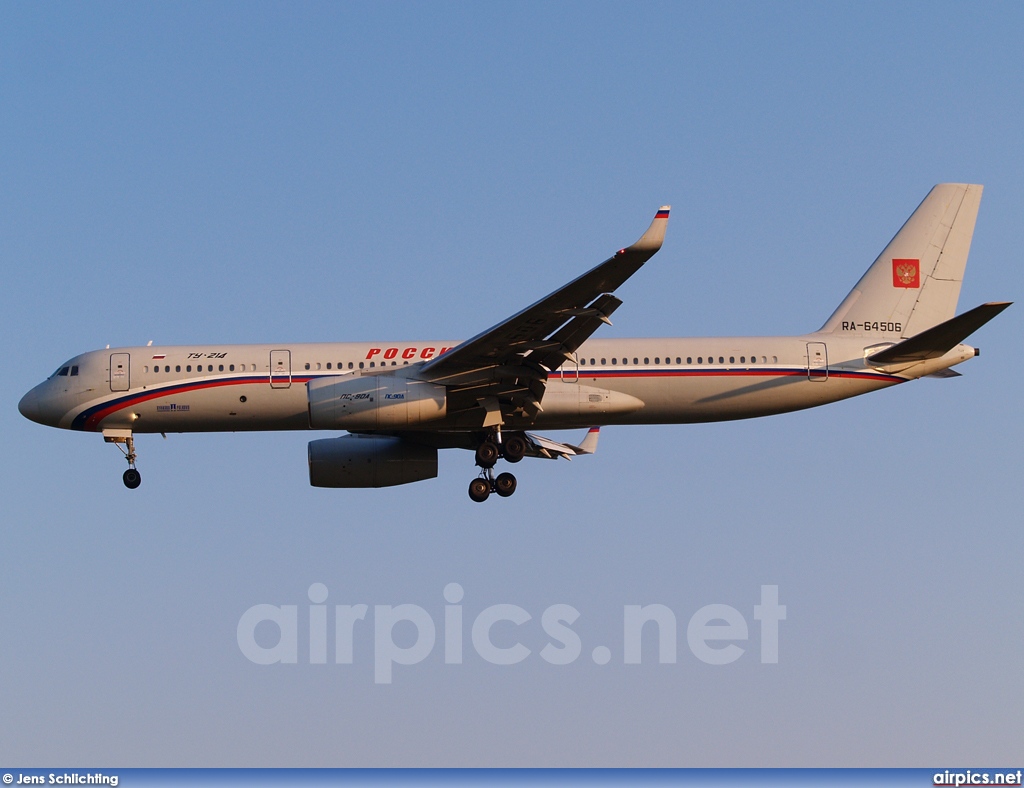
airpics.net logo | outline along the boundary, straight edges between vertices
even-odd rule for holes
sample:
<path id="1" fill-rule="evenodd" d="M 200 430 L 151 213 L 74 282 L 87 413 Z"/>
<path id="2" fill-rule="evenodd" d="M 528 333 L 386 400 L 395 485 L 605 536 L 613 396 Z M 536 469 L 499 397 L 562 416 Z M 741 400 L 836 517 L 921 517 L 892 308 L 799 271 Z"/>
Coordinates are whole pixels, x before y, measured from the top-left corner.
<path id="1" fill-rule="evenodd" d="M 336 604 L 330 617 L 327 586 L 318 582 L 308 588 L 309 609 L 300 616 L 299 605 L 254 604 L 238 620 L 236 635 L 240 651 L 250 662 L 264 666 L 298 664 L 301 642 L 309 664 L 353 665 L 357 642 L 371 638 L 375 684 L 391 684 L 396 666 L 414 666 L 429 658 L 441 638 L 445 664 L 458 665 L 475 658 L 494 665 L 513 666 L 531 658 L 535 653 L 520 641 L 518 633 L 527 640 L 525 627 L 538 625 L 531 612 L 516 604 L 493 604 L 477 611 L 464 609 L 464 587 L 454 582 L 445 586 L 441 631 L 427 608 L 414 604 L 374 605 L 371 625 L 369 604 Z M 685 641 L 693 657 L 708 665 L 727 665 L 743 658 L 754 627 L 760 640 L 760 663 L 778 663 L 780 622 L 786 620 L 786 606 L 779 604 L 778 585 L 761 585 L 759 601 L 752 606 L 753 628 L 741 611 L 727 604 L 706 604 L 691 615 L 685 625 Z M 626 604 L 622 608 L 621 663 L 631 665 L 644 663 L 643 632 L 653 633 L 658 663 L 676 664 L 680 626 L 675 611 L 663 604 Z M 584 643 L 572 626 L 582 617 L 580 611 L 568 604 L 552 604 L 542 611 L 538 621 L 546 643 L 537 650 L 537 657 L 550 665 L 563 666 L 575 663 L 584 653 Z M 608 665 L 616 654 L 606 645 L 591 646 L 589 656 L 597 665 Z M 333 619 L 333 638 L 329 637 L 329 619 Z M 647 661 L 654 662 L 654 654 L 647 653 Z M 464 641 L 468 628 L 469 648 Z"/>

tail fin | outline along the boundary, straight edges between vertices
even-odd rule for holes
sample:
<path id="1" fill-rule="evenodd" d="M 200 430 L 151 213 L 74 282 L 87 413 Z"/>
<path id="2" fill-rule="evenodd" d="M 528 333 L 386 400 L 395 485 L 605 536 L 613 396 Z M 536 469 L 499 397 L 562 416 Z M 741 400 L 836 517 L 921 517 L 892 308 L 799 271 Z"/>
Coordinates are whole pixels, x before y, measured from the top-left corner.
<path id="1" fill-rule="evenodd" d="M 869 337 L 911 337 L 952 318 L 955 313 L 983 188 L 979 185 L 963 184 L 940 184 L 935 186 L 821 329 L 820 332 Z"/>

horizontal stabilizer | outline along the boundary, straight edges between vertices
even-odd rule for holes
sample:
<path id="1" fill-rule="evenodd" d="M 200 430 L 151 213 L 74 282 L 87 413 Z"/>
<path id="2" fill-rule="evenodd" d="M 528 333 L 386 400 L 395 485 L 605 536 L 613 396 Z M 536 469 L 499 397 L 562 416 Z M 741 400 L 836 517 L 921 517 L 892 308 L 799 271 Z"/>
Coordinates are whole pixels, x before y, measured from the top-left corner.
<path id="1" fill-rule="evenodd" d="M 925 376 L 926 377 L 942 379 L 946 379 L 959 377 L 963 374 L 947 368 L 930 374 Z"/>
<path id="2" fill-rule="evenodd" d="M 973 333 L 1008 307 L 1013 302 L 989 302 L 950 319 L 868 357 L 870 363 L 879 364 L 908 363 L 941 357 L 951 350 Z"/>

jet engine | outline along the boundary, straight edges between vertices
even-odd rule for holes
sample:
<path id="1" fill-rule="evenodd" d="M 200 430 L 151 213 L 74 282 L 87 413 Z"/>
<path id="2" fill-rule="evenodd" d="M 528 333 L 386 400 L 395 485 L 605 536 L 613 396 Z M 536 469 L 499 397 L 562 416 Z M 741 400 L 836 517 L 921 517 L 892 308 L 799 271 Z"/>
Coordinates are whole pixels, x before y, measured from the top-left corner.
<path id="1" fill-rule="evenodd" d="M 317 487 L 342 488 L 375 488 L 399 485 L 437 477 L 438 472 L 437 449 L 408 442 L 396 437 L 368 435 L 347 435 L 341 437 L 311 441 L 308 446 L 309 477 L 311 485 Z"/>
<path id="2" fill-rule="evenodd" d="M 399 429 L 442 418 L 446 415 L 447 405 L 446 389 L 443 385 L 392 375 L 372 375 L 367 376 L 314 379 L 307 383 L 309 418 L 312 429 L 347 429 L 352 430 Z"/>

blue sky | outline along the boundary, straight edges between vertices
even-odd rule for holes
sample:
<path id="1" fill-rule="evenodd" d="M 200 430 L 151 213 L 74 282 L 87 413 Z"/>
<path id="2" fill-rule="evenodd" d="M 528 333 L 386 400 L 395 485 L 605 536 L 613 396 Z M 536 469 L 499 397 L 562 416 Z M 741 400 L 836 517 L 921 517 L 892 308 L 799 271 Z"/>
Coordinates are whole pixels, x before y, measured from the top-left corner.
<path id="1" fill-rule="evenodd" d="M 1022 537 L 1019 501 L 1022 377 L 1014 349 L 1022 318 L 1015 306 L 973 337 L 984 352 L 954 381 L 927 380 L 809 412 L 733 424 L 604 429 L 598 455 L 569 463 L 523 462 L 517 496 L 478 507 L 465 497 L 473 463 L 467 452 L 444 453 L 439 479 L 385 491 L 324 491 L 307 486 L 304 434 L 142 436 L 138 442 L 144 485 L 132 494 L 121 486 L 122 458 L 98 437 L 44 429 L 17 414 L 16 400 L 68 356 L 108 344 L 272 342 L 467 337 L 535 300 L 636 238 L 660 203 L 674 206 L 666 247 L 626 286 L 608 337 L 798 333 L 818 328 L 934 183 L 961 180 L 986 185 L 959 308 L 1021 296 L 1018 236 L 1024 199 L 1022 10 L 1018 4 L 877 3 L 703 4 L 9 4 L 0 6 L 0 244 L 9 375 L 4 376 L 0 614 L 0 763 L 186 766 L 416 765 L 919 766 L 1012 762 L 1024 727 Z M 392 685 L 374 684 L 373 606 L 418 604 L 442 627 L 446 584 L 462 585 L 465 622 L 492 604 L 518 604 L 534 618 L 500 634 L 533 652 L 519 665 L 493 666 L 468 650 L 463 665 L 445 665 L 440 642 L 419 665 L 396 666 Z M 329 588 L 328 604 L 368 604 L 351 665 L 257 665 L 241 654 L 235 627 L 253 604 L 297 605 L 302 622 L 314 582 Z M 745 654 L 732 665 L 706 666 L 687 649 L 686 621 L 709 603 L 733 606 L 751 626 Z M 644 664 L 623 665 L 623 606 L 666 605 L 680 622 L 677 663 L 657 664 L 655 639 L 644 639 Z M 565 667 L 542 661 L 541 613 L 557 603 L 575 606 L 583 656 Z M 761 664 L 753 608 L 768 583 L 787 607 L 778 664 Z M 599 644 L 612 651 L 606 666 L 589 657 Z"/>

